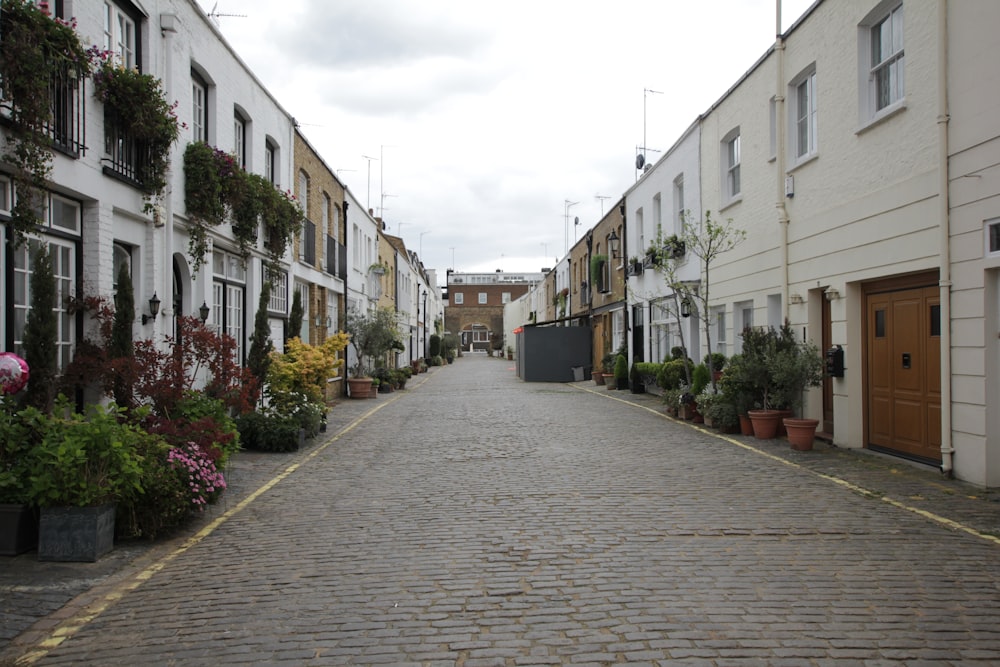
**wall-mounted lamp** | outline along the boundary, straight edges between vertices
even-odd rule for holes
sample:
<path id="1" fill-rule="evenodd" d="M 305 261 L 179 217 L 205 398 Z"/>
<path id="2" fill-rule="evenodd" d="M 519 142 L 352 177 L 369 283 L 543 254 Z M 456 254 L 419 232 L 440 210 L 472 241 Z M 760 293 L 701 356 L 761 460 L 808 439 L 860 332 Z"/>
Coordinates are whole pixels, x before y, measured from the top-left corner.
<path id="1" fill-rule="evenodd" d="M 804 303 L 803 297 L 800 294 L 794 293 L 789 295 L 789 304 L 796 305 Z"/>
<path id="2" fill-rule="evenodd" d="M 145 314 L 142 315 L 142 324 L 145 325 L 149 321 L 155 319 L 158 315 L 161 302 L 154 291 L 154 295 L 150 299 L 148 303 L 149 311 L 149 315 Z"/>
<path id="3" fill-rule="evenodd" d="M 833 301 L 842 298 L 839 292 L 836 288 L 830 287 L 823 292 L 827 301 Z"/>
<path id="4" fill-rule="evenodd" d="M 619 250 L 620 240 L 615 231 L 613 229 L 607 240 L 611 255 L 612 259 L 617 259 L 619 254 Z"/>
<path id="5" fill-rule="evenodd" d="M 322 315 L 317 315 L 315 319 L 315 326 L 318 328 L 324 327 L 324 322 L 327 329 L 332 328 L 332 318 L 328 315 L 325 319 Z"/>
<path id="6" fill-rule="evenodd" d="M 691 316 L 692 312 L 692 308 L 693 304 L 689 296 L 684 296 L 681 301 L 680 306 L 681 317 L 687 318 Z"/>
<path id="7" fill-rule="evenodd" d="M 203 301 L 203 305 L 199 308 L 199 312 L 200 318 L 203 324 L 206 323 L 210 313 L 210 309 L 207 305 L 207 302 Z"/>

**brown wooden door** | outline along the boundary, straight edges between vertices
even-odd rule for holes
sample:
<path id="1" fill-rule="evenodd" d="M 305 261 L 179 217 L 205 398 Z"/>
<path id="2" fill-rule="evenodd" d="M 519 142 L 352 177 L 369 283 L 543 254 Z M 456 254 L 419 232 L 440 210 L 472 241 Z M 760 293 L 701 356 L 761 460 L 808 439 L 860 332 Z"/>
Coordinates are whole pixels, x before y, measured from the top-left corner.
<path id="1" fill-rule="evenodd" d="M 867 420 L 868 446 L 886 450 L 928 462 L 940 463 L 940 325 L 939 292 L 937 287 L 922 288 L 867 295 L 867 359 L 868 381 Z"/>

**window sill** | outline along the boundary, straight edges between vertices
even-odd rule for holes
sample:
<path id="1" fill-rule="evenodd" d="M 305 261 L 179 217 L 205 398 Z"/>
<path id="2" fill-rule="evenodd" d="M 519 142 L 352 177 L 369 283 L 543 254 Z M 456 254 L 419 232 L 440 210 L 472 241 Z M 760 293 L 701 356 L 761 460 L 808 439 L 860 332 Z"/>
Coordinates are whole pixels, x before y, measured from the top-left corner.
<path id="1" fill-rule="evenodd" d="M 741 193 L 730 199 L 724 204 L 720 207 L 719 211 L 720 213 L 742 202 L 742 193 Z"/>
<path id="2" fill-rule="evenodd" d="M 812 162 L 818 158 L 818 152 L 814 152 L 801 158 L 786 170 L 786 174 L 791 174 L 806 165 Z"/>
<path id="3" fill-rule="evenodd" d="M 907 109 L 905 98 L 896 103 L 885 108 L 866 120 L 854 133 L 859 136 L 872 129 L 878 126 L 906 110 Z"/>

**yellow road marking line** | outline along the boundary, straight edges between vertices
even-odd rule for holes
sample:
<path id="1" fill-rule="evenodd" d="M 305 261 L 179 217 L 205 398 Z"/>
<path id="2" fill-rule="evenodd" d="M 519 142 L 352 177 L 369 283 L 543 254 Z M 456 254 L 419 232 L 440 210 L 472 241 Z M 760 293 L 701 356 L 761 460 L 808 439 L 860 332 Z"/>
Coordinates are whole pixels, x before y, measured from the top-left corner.
<path id="1" fill-rule="evenodd" d="M 679 420 L 674 419 L 655 409 L 587 388 L 568 383 L 573 388 L 637 407 L 658 416 L 684 425 L 698 431 L 782 464 L 808 472 L 822 479 L 829 481 L 859 494 L 877 498 L 890 505 L 917 515 L 954 530 L 966 533 L 1000 546 L 1000 537 L 987 534 L 961 523 L 870 490 L 838 477 L 815 471 L 807 467 L 722 434 Z"/>
<path id="2" fill-rule="evenodd" d="M 328 440 L 310 452 L 300 460 L 288 466 L 233 507 L 216 518 L 175 549 L 117 586 L 97 601 L 88 605 L 58 625 L 34 647 L 15 661 L 15 665 L 32 665 L 78 632 L 126 595 L 136 589 L 166 567 L 172 561 L 206 539 L 217 529 L 242 511 L 261 496 L 299 469 L 303 463 L 310 461 L 374 414 L 403 395 L 399 394 L 381 402 L 346 426 Z"/>

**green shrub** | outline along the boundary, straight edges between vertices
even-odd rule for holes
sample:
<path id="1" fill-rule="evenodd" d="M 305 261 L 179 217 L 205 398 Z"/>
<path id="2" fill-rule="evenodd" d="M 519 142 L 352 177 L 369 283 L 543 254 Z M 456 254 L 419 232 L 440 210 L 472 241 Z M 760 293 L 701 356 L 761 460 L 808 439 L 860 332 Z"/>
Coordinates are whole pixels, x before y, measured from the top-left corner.
<path id="1" fill-rule="evenodd" d="M 440 356 L 442 352 L 441 347 L 441 337 L 437 334 L 432 334 L 429 339 L 429 355 L 432 357 L 436 356 Z"/>
<path id="2" fill-rule="evenodd" d="M 685 362 L 683 359 L 675 359 L 662 363 L 656 377 L 657 384 L 664 389 L 674 389 L 679 387 L 686 379 L 684 370 Z"/>
<path id="3" fill-rule="evenodd" d="M 615 359 L 614 374 L 619 387 L 620 388 L 626 388 L 629 376 L 627 360 L 624 355 L 618 354 Z"/>
<path id="4" fill-rule="evenodd" d="M 142 492 L 128 502 L 118 504 L 116 511 L 116 535 L 124 538 L 141 537 L 151 539 L 183 525 L 192 515 L 193 504 L 189 486 L 183 474 L 168 461 L 169 452 L 173 449 L 165 440 L 155 435 L 137 441 L 136 453 L 141 457 Z"/>
<path id="5" fill-rule="evenodd" d="M 247 449 L 271 452 L 286 452 L 298 450 L 299 446 L 298 435 L 300 427 L 299 423 L 295 418 L 285 415 L 280 415 L 270 411 L 249 412 L 240 416 L 237 420 L 241 441 Z"/>
<path id="6" fill-rule="evenodd" d="M 706 365 L 704 364 L 698 364 L 694 369 L 692 373 L 692 384 L 690 392 L 695 396 L 701 394 L 711 381 L 711 375 Z"/>

